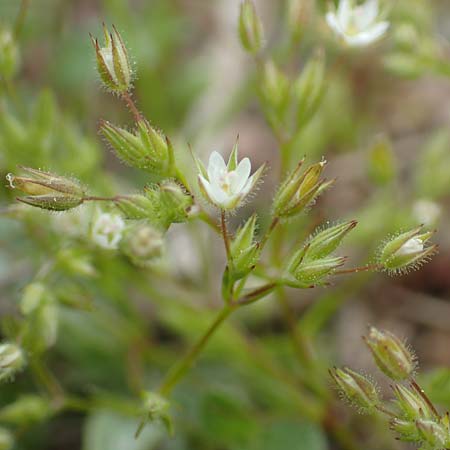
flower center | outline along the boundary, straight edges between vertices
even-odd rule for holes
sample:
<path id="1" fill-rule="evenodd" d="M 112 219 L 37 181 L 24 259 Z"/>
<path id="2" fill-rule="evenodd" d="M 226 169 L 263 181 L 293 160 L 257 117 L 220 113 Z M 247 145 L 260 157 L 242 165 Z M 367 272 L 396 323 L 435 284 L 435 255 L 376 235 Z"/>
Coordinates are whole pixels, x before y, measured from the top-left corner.
<path id="1" fill-rule="evenodd" d="M 236 172 L 234 171 L 224 171 L 219 177 L 219 185 L 222 190 L 226 193 L 228 194 L 232 194 L 232 183 L 236 176 Z"/>

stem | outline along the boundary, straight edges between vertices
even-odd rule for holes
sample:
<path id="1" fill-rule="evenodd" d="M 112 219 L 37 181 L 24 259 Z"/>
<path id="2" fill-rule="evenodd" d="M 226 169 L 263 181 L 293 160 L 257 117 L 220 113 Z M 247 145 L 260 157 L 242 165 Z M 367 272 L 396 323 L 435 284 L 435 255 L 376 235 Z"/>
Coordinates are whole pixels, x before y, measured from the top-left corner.
<path id="1" fill-rule="evenodd" d="M 379 264 L 371 264 L 373 265 L 368 265 L 360 267 L 348 269 L 334 271 L 334 275 L 339 275 L 355 273 L 369 271 L 374 271 L 379 270 L 383 267 Z"/>
<path id="2" fill-rule="evenodd" d="M 260 287 L 249 293 L 236 301 L 235 304 L 242 306 L 250 304 L 260 299 L 262 295 L 267 294 L 277 286 L 277 283 L 273 282 Z"/>
<path id="3" fill-rule="evenodd" d="M 262 250 L 263 246 L 264 247 L 268 240 L 271 234 L 276 227 L 279 223 L 280 221 L 279 217 L 274 217 L 268 229 L 260 242 L 260 249 Z"/>
<path id="4" fill-rule="evenodd" d="M 376 409 L 380 412 L 390 417 L 395 418 L 397 417 L 397 415 L 391 411 L 387 409 L 381 405 L 378 405 L 374 408 Z"/>
<path id="5" fill-rule="evenodd" d="M 161 395 L 165 396 L 169 396 L 173 389 L 189 370 L 203 349 L 220 326 L 236 307 L 228 304 L 221 310 L 205 333 L 181 360 L 170 369 L 158 390 Z"/>
<path id="6" fill-rule="evenodd" d="M 221 209 L 221 229 L 222 233 L 228 262 L 231 262 L 231 254 L 229 238 L 226 221 L 225 211 Z"/>
<path id="7" fill-rule="evenodd" d="M 416 391 L 419 394 L 429 407 L 433 414 L 438 418 L 440 417 L 438 412 L 429 398 L 424 391 L 418 384 L 413 377 L 410 381 L 412 386 Z"/>
<path id="8" fill-rule="evenodd" d="M 143 117 L 137 108 L 128 91 L 122 93 L 122 97 L 129 109 L 133 115 L 136 122 L 142 121 Z"/>
<path id="9" fill-rule="evenodd" d="M 85 196 L 87 197 L 83 197 L 83 201 L 115 201 L 119 199 L 121 197 L 119 196 L 110 197 L 94 196 Z"/>

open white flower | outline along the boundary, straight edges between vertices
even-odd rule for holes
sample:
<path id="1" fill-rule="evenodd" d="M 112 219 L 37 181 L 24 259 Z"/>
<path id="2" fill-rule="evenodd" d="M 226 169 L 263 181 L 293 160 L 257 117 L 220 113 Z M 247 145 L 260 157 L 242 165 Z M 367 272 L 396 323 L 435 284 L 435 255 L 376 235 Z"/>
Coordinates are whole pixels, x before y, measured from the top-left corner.
<path id="1" fill-rule="evenodd" d="M 107 249 L 117 249 L 118 245 L 122 238 L 125 226 L 125 222 L 121 216 L 109 213 L 101 213 L 94 222 L 92 228 L 92 238 L 95 243 L 101 247 Z"/>
<path id="2" fill-rule="evenodd" d="M 336 11 L 329 11 L 326 16 L 327 23 L 334 32 L 343 38 L 347 45 L 356 47 L 369 45 L 381 38 L 386 32 L 389 27 L 389 22 L 380 20 L 378 0 L 368 0 L 363 4 L 355 7 L 355 0 L 340 0 L 339 5 Z"/>
<path id="3" fill-rule="evenodd" d="M 214 151 L 210 156 L 207 170 L 198 161 L 200 170 L 199 179 L 199 184 L 202 192 L 209 201 L 216 206 L 224 210 L 235 209 L 249 193 L 256 184 L 264 169 L 264 164 L 251 176 L 251 163 L 248 157 L 243 159 L 238 164 L 237 159 L 237 144 L 231 155 L 227 165 L 222 157 L 218 152 Z"/>

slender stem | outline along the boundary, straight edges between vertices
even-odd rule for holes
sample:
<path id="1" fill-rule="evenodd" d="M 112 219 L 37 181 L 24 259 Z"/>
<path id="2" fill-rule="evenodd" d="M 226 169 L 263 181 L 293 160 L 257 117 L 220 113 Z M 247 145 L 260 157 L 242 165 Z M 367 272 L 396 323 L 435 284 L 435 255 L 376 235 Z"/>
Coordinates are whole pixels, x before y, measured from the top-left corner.
<path id="1" fill-rule="evenodd" d="M 439 418 L 439 414 L 432 402 L 429 398 L 424 391 L 413 378 L 410 381 L 412 386 L 416 391 L 422 398 L 426 403 L 434 415 L 438 418 Z"/>
<path id="2" fill-rule="evenodd" d="M 185 356 L 185 357 L 175 364 L 169 371 L 159 388 L 159 393 L 164 396 L 169 396 L 174 388 L 180 380 L 189 370 L 199 355 L 216 331 L 225 320 L 232 313 L 236 307 L 229 304 L 226 304 L 216 317 L 215 319 L 205 333 L 189 351 Z"/>
<path id="3" fill-rule="evenodd" d="M 381 405 L 377 405 L 375 408 L 380 412 L 388 416 L 394 418 L 398 416 L 393 412 L 387 409 Z"/>
<path id="4" fill-rule="evenodd" d="M 83 201 L 115 201 L 119 199 L 121 197 L 119 196 L 110 197 L 94 196 L 87 196 L 83 198 Z"/>
<path id="5" fill-rule="evenodd" d="M 231 252 L 229 238 L 226 221 L 225 211 L 221 209 L 221 229 L 225 247 L 228 262 L 231 262 Z"/>
<path id="6" fill-rule="evenodd" d="M 129 93 L 130 92 L 125 91 L 127 92 L 122 93 L 122 97 L 129 109 L 133 115 L 136 122 L 142 121 L 143 117 L 137 108 Z"/>
<path id="7" fill-rule="evenodd" d="M 336 275 L 340 275 L 356 273 L 370 271 L 374 271 L 379 270 L 383 267 L 379 264 L 371 264 L 373 265 L 368 265 L 360 267 L 348 269 L 340 270 L 335 271 L 333 274 Z"/>
<path id="8" fill-rule="evenodd" d="M 277 286 L 277 283 L 273 282 L 262 286 L 249 293 L 237 300 L 236 300 L 235 304 L 239 305 L 241 306 L 250 304 L 260 299 L 262 295 L 266 295 L 271 291 Z"/>
<path id="9" fill-rule="evenodd" d="M 261 251 L 262 249 L 266 244 L 271 234 L 276 227 L 279 223 L 280 221 L 279 217 L 274 217 L 268 229 L 263 237 L 260 242 L 260 247 Z"/>

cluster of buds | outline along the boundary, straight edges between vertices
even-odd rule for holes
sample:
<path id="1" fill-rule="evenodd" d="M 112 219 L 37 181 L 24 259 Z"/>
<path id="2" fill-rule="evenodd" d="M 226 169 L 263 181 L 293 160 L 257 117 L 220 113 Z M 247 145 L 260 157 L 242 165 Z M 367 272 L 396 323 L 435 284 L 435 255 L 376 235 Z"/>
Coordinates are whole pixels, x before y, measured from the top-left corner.
<path id="1" fill-rule="evenodd" d="M 317 233 L 300 249 L 295 252 L 287 263 L 283 282 L 291 287 L 307 288 L 326 283 L 326 278 L 334 273 L 338 268 L 344 264 L 346 258 L 332 255 L 341 243 L 344 238 L 356 225 L 357 221 L 350 221 L 327 228 Z"/>
<path id="2" fill-rule="evenodd" d="M 384 404 L 380 397 L 376 387 L 369 377 L 360 374 L 349 369 L 334 369 L 330 371 L 330 375 L 344 398 L 364 412 L 373 412 L 377 410 L 388 415 L 391 430 L 397 433 L 399 440 L 416 443 L 421 449 L 434 450 L 441 450 L 450 447 L 450 426 L 448 414 L 440 415 L 431 401 L 413 377 L 416 367 L 416 360 L 413 353 L 404 342 L 390 332 L 382 331 L 372 327 L 368 336 L 364 338 L 379 369 L 387 376 L 396 383 L 392 386 L 394 397 L 391 403 L 394 408 Z"/>
<path id="3" fill-rule="evenodd" d="M 26 363 L 26 359 L 23 350 L 16 344 L 7 342 L 0 344 L 0 381 L 10 380 L 19 372 L 24 368 Z"/>
<path id="4" fill-rule="evenodd" d="M 265 167 L 264 163 L 251 177 L 251 163 L 249 158 L 245 158 L 238 162 L 238 142 L 236 142 L 227 164 L 219 153 L 215 151 L 211 153 L 207 170 L 199 159 L 196 159 L 197 166 L 199 171 L 198 180 L 200 189 L 205 198 L 213 205 L 223 210 L 231 210 L 235 209 L 242 204 L 244 200 L 256 185 L 264 172 Z"/>
<path id="5" fill-rule="evenodd" d="M 47 172 L 25 167 L 21 167 L 27 176 L 17 176 L 11 173 L 7 174 L 6 178 L 9 183 L 10 188 L 19 190 L 28 195 L 17 198 L 17 200 L 32 206 L 54 211 L 65 211 L 76 207 L 83 203 L 86 194 L 85 190 L 78 181 L 70 179 Z"/>
<path id="6" fill-rule="evenodd" d="M 403 233 L 391 239 L 385 244 L 381 250 L 378 258 L 380 266 L 392 273 L 403 273 L 412 269 L 416 269 L 426 262 L 437 252 L 438 245 L 425 246 L 433 235 L 435 231 L 422 232 L 423 225 L 408 231 Z"/>
<path id="7" fill-rule="evenodd" d="M 122 128 L 116 126 L 106 121 L 102 121 L 100 125 L 100 131 L 112 148 L 118 158 L 128 165 L 148 172 L 158 176 L 172 176 L 174 168 L 174 151 L 169 139 L 160 132 L 152 127 L 147 121 L 142 119 L 137 124 L 135 132 L 130 132 Z"/>
<path id="8" fill-rule="evenodd" d="M 146 188 L 143 194 L 138 194 L 122 196 L 118 196 L 115 200 L 115 204 L 124 214 L 129 219 L 139 220 L 146 219 L 155 226 L 165 230 L 173 223 L 181 223 L 187 221 L 193 204 L 193 198 L 176 182 L 171 180 L 167 180 L 159 184 Z"/>
<path id="9" fill-rule="evenodd" d="M 334 180 L 328 181 L 320 178 L 327 161 L 322 161 L 310 166 L 304 171 L 301 170 L 305 159 L 302 159 L 292 173 L 290 173 L 278 189 L 274 199 L 274 216 L 281 218 L 287 218 L 292 217 L 300 213 L 313 204 L 323 191 L 333 184 Z"/>
<path id="10" fill-rule="evenodd" d="M 263 43 L 263 29 L 262 24 L 256 10 L 255 6 L 251 0 L 245 0 L 241 3 L 239 19 L 239 34 L 242 45 L 246 51 L 252 54 L 256 54 L 261 50 Z"/>
<path id="11" fill-rule="evenodd" d="M 133 77 L 133 71 L 129 60 L 128 53 L 121 36 L 114 26 L 112 32 L 108 31 L 104 23 L 103 27 L 104 35 L 104 47 L 101 47 L 97 39 L 91 36 L 92 43 L 94 47 L 96 55 L 97 67 L 102 81 L 107 88 L 116 93 L 124 93 L 130 90 Z"/>

